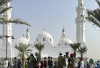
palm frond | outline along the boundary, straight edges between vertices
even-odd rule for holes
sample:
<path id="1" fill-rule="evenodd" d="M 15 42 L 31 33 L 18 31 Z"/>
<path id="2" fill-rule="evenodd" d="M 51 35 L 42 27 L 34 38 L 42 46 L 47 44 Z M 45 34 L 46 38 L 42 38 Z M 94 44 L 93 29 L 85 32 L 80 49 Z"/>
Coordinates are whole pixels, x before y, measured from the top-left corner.
<path id="1" fill-rule="evenodd" d="M 100 10 L 96 10 L 92 11 L 91 10 L 87 10 L 88 17 L 86 17 L 87 20 L 91 22 L 95 25 L 99 27 L 100 27 L 100 17 L 99 13 L 100 15 Z"/>
<path id="2" fill-rule="evenodd" d="M 96 26 L 98 26 L 100 29 L 100 8 L 96 8 L 98 9 L 92 10 L 87 10 L 87 15 L 86 19 Z M 98 0 L 95 1 L 98 3 L 99 7 L 100 7 L 100 1 Z"/>
<path id="3" fill-rule="evenodd" d="M 22 43 L 20 43 L 14 47 L 22 54 L 24 54 L 28 52 L 31 52 L 31 49 L 28 49 L 30 45 L 26 45 Z"/>
<path id="4" fill-rule="evenodd" d="M 2 16 L 1 20 L 6 23 L 10 23 L 19 24 L 23 24 L 28 26 L 32 26 L 31 25 L 24 21 L 20 19 L 12 19 L 8 20 L 3 17 Z"/>
<path id="5" fill-rule="evenodd" d="M 8 24 L 5 22 L 4 21 L 2 18 L 3 17 L 0 17 L 0 24 Z"/>
<path id="6" fill-rule="evenodd" d="M 22 55 L 22 53 L 20 53 L 19 52 L 18 57 L 21 57 Z"/>
<path id="7" fill-rule="evenodd" d="M 28 55 L 29 52 L 33 52 L 32 51 L 31 49 L 27 49 L 25 52 L 25 55 Z"/>
<path id="8" fill-rule="evenodd" d="M 2 14 L 8 10 L 12 8 L 13 7 L 2 7 L 0 10 L 0 14 Z"/>
<path id="9" fill-rule="evenodd" d="M 87 47 L 86 46 L 82 46 L 84 47 L 80 47 L 78 50 L 78 53 L 83 54 L 87 51 Z"/>
<path id="10" fill-rule="evenodd" d="M 2 6 L 6 4 L 11 1 L 13 0 L 0 0 L 0 6 Z"/>
<path id="11" fill-rule="evenodd" d="M 40 51 L 44 48 L 44 44 L 39 43 L 34 45 L 37 50 Z"/>
<path id="12" fill-rule="evenodd" d="M 100 8 L 100 1 L 98 0 L 96 0 L 96 1 Z"/>
<path id="13" fill-rule="evenodd" d="M 70 47 L 75 51 L 79 48 L 81 43 L 73 43 L 69 45 L 71 46 Z"/>

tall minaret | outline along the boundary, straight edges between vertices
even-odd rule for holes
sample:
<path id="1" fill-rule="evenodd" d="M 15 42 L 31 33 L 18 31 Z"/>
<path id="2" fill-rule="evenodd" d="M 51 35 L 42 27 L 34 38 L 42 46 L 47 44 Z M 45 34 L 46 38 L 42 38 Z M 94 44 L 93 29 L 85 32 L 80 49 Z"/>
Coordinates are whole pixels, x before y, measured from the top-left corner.
<path id="1" fill-rule="evenodd" d="M 2 51 L 3 54 L 2 57 L 5 57 L 6 51 L 6 41 L 7 43 L 7 50 L 8 54 L 7 55 L 9 59 L 11 56 L 11 49 L 12 41 L 12 37 L 8 37 L 8 39 L 5 38 L 7 37 L 3 37 Z M 12 36 L 12 24 L 10 23 L 8 24 L 3 24 L 3 36 Z M 11 13 L 12 9 L 10 9 L 4 13 L 3 16 L 5 18 L 8 20 L 11 19 Z M 2 7 L 10 7 L 10 2 L 9 2 Z"/>
<path id="2" fill-rule="evenodd" d="M 27 28 L 26 33 L 26 37 L 29 41 L 30 39 L 30 33 L 28 28 Z"/>
<path id="3" fill-rule="evenodd" d="M 66 36 L 66 35 L 64 27 L 63 26 L 62 32 L 62 36 L 60 37 L 65 38 Z"/>
<path id="4" fill-rule="evenodd" d="M 85 23 L 85 17 L 84 13 L 85 9 L 84 4 L 84 0 L 78 0 L 78 5 L 76 9 L 77 11 L 76 25 L 76 42 L 82 43 L 81 44 L 81 45 L 85 45 L 85 25 L 86 21 Z"/>

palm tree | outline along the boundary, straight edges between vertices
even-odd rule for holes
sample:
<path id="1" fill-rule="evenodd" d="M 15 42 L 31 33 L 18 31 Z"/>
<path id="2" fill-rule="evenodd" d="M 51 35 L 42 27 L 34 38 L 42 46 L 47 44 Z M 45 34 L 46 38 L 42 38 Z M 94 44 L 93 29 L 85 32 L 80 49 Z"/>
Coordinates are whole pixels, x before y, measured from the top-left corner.
<path id="1" fill-rule="evenodd" d="M 39 56 L 40 54 L 39 62 L 41 59 L 41 52 L 44 47 L 44 44 L 39 43 L 34 45 L 37 50 L 39 51 Z"/>
<path id="2" fill-rule="evenodd" d="M 28 26 L 30 26 L 27 22 L 23 21 L 20 19 L 13 19 L 7 20 L 4 16 L 3 18 L 2 14 L 12 8 L 13 7 L 8 6 L 10 7 L 3 7 L 4 5 L 11 1 L 12 0 L 0 0 L 0 16 L 1 14 L 0 19 L 0 24 L 15 23 L 18 24 L 24 24 Z"/>
<path id="3" fill-rule="evenodd" d="M 100 1 L 98 0 L 96 0 L 97 4 L 98 4 L 99 8 L 98 8 L 94 10 L 87 10 L 87 15 L 86 19 L 92 23 L 93 24 L 99 27 L 100 28 Z"/>
<path id="4" fill-rule="evenodd" d="M 11 8 L 13 7 L 3 7 L 3 5 L 4 5 L 11 1 L 12 0 L 0 0 L 0 14 L 4 14 L 3 13 Z"/>
<path id="5" fill-rule="evenodd" d="M 28 49 L 31 45 L 28 44 L 28 45 L 20 43 L 14 47 L 19 51 L 18 57 L 19 56 L 20 56 L 22 60 L 22 68 L 26 67 L 25 66 L 25 55 L 29 56 L 28 55 L 28 53 L 32 51 L 31 49 Z"/>
<path id="6" fill-rule="evenodd" d="M 74 65 L 73 65 L 75 68 L 76 57 L 76 53 L 78 49 L 79 48 L 81 43 L 73 43 L 69 45 L 71 46 L 70 47 L 73 49 L 74 53 Z"/>
<path id="7" fill-rule="evenodd" d="M 83 59 L 83 55 L 86 53 L 87 49 L 87 47 L 85 46 L 82 47 L 82 46 L 78 49 L 78 53 L 81 55 L 81 59 Z"/>

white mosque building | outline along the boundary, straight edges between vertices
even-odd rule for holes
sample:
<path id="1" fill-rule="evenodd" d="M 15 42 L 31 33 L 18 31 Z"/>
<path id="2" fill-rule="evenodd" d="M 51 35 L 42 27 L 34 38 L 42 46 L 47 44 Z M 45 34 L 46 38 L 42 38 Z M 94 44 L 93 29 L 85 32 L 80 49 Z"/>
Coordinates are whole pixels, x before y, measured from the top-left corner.
<path id="1" fill-rule="evenodd" d="M 40 43 L 44 44 L 45 47 L 44 48 L 42 52 L 42 57 L 46 57 L 50 56 L 55 58 L 58 57 L 60 51 L 64 56 L 65 52 L 73 53 L 71 52 L 73 52 L 69 44 L 74 43 L 68 38 L 67 37 L 65 33 L 65 29 L 63 27 L 62 31 L 62 34 L 60 39 L 59 40 L 57 44 L 55 44 L 54 40 L 51 34 L 45 30 L 44 30 L 36 36 L 34 43 L 35 44 Z M 76 26 L 76 42 L 78 42 L 85 46 L 85 17 L 84 13 L 85 9 L 84 4 L 84 0 L 78 0 L 78 5 L 76 9 L 77 11 Z M 7 37 L 9 38 L 7 40 L 4 36 L 1 40 L 2 42 L 0 46 L 0 57 L 1 59 L 6 57 L 6 41 L 8 44 L 8 48 L 7 53 L 8 51 L 7 57 L 10 58 L 15 58 L 13 57 L 17 56 L 18 52 L 19 51 L 15 50 L 14 46 L 12 46 L 12 41 L 11 37 Z M 12 36 L 12 25 L 11 23 L 9 24 L 4 24 L 3 27 L 3 36 L 7 35 L 8 36 Z M 26 31 L 26 36 L 21 37 L 18 41 L 18 42 L 26 44 L 28 44 L 30 40 L 30 33 L 28 29 Z M 5 15 L 8 20 L 11 19 L 11 11 L 13 10 L 9 10 L 3 14 Z M 33 50 L 32 53 L 33 53 L 37 52 L 36 48 L 33 46 L 34 47 L 29 47 Z M 5 4 L 6 7 L 11 5 L 10 4 L 9 2 L 6 6 Z"/>

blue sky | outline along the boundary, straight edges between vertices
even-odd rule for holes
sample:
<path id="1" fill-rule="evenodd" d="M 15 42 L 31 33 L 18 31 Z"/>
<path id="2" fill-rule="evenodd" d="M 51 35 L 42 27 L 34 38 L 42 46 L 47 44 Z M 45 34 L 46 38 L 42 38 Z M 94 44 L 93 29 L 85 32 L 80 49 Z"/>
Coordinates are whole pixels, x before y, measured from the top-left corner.
<path id="1" fill-rule="evenodd" d="M 77 0 L 15 0 L 11 2 L 11 4 L 13 8 L 12 13 L 12 17 L 16 18 L 20 18 L 24 20 L 25 21 L 30 22 L 28 23 L 32 25 L 33 26 L 29 28 L 30 30 L 31 35 L 31 39 L 30 43 L 33 43 L 35 38 L 36 38 L 37 34 L 41 32 L 44 29 L 42 28 L 46 28 L 46 32 L 47 31 L 53 36 L 54 40 L 56 43 L 58 42 L 56 41 L 55 40 L 58 40 L 60 39 L 61 35 L 61 31 L 63 27 L 65 28 L 66 32 L 66 36 L 72 40 L 74 43 L 76 40 L 76 27 L 75 23 L 76 13 Z M 89 23 L 87 21 L 86 26 L 86 44 L 88 48 L 88 56 L 91 58 L 99 59 L 100 59 L 100 58 L 99 58 L 100 54 L 99 52 L 100 52 L 99 46 L 100 42 L 99 37 L 100 39 L 100 29 L 94 27 Z M 16 42 L 23 34 L 25 34 L 26 28 L 28 27 L 21 25 L 13 25 L 13 34 L 16 39 L 16 40 L 13 41 Z M 95 1 L 96 0 L 85 0 L 85 5 L 86 9 L 94 9 L 98 7 Z M 97 56 L 95 55 L 99 55 L 99 56 Z"/>

